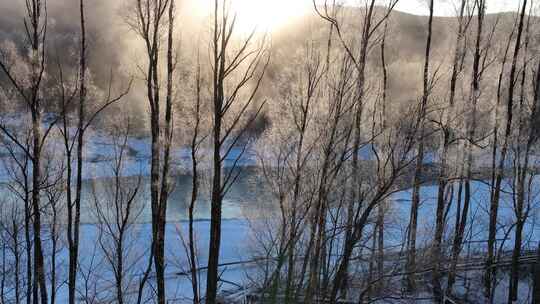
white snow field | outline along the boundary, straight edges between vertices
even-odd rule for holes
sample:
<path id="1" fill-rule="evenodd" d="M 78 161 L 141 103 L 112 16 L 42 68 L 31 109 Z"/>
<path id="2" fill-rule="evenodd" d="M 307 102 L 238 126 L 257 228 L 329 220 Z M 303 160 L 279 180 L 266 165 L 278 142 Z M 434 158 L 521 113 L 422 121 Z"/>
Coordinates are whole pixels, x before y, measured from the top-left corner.
<path id="1" fill-rule="evenodd" d="M 90 297 L 99 290 L 103 302 L 114 295 L 114 285 L 111 265 L 101 253 L 102 248 L 110 245 L 107 235 L 102 233 L 95 219 L 95 207 L 92 203 L 92 184 L 98 185 L 97 190 L 111 178 L 110 161 L 114 152 L 112 142 L 105 137 L 94 135 L 90 141 L 85 156 L 85 180 L 84 193 L 87 198 L 83 204 L 80 257 L 81 269 L 80 285 L 88 288 L 79 290 L 79 297 Z M 250 177 L 248 172 L 231 190 L 223 205 L 223 220 L 220 262 L 224 264 L 249 261 L 257 256 L 256 244 L 253 240 L 254 227 L 266 219 L 271 221 L 278 211 L 255 177 Z M 189 170 L 191 159 L 187 150 L 177 148 L 174 152 L 175 174 L 175 188 L 169 203 L 166 239 L 167 281 L 167 291 L 172 303 L 188 303 L 192 293 L 189 276 L 185 273 L 188 269 L 187 254 L 180 235 L 187 234 L 187 206 L 191 188 Z M 129 230 L 125 260 L 127 273 L 131 274 L 131 281 L 124 282 L 130 297 L 136 297 L 140 276 L 146 268 L 151 239 L 150 211 L 148 190 L 149 146 L 148 139 L 129 139 L 128 162 L 121 174 L 126 178 L 133 178 L 140 174 L 143 178 L 138 208 L 140 213 Z M 486 246 L 490 188 L 484 181 L 473 181 L 472 186 L 473 199 L 470 206 L 469 221 L 466 231 L 468 243 L 464 252 L 482 252 Z M 411 190 L 396 192 L 390 197 L 385 226 L 385 245 L 391 250 L 398 251 L 406 236 L 410 206 Z M 433 235 L 436 209 L 437 185 L 422 186 L 417 247 L 428 247 Z M 540 236 L 540 178 L 534 178 L 528 199 L 531 207 L 530 217 L 523 231 L 524 249 L 535 249 Z M 195 228 L 199 253 L 199 267 L 206 267 L 208 251 L 210 207 L 206 192 L 197 203 Z M 498 238 L 507 240 L 496 245 L 509 250 L 513 245 L 513 226 L 514 220 L 512 187 L 506 179 L 500 211 Z M 221 267 L 223 284 L 222 291 L 250 285 L 250 277 L 257 275 L 253 262 Z M 60 279 L 57 284 L 57 304 L 67 302 L 67 290 L 65 280 L 67 269 L 67 248 L 63 239 L 57 257 L 57 275 Z M 13 169 L 9 164 L 9 156 L 0 153 L 0 193 L 6 200 L 11 195 L 5 184 L 13 177 Z M 449 245 L 453 231 L 457 202 L 457 193 L 449 209 L 445 237 Z M 240 159 L 239 165 L 244 169 L 256 164 L 256 156 L 249 152 Z M 506 283 L 504 279 L 498 286 L 496 293 L 500 303 L 506 302 Z M 528 284 L 522 284 L 520 299 L 526 299 L 529 292 Z M 200 290 L 204 291 L 206 274 L 203 268 L 200 272 Z M 229 167 L 238 155 L 239 150 L 235 150 L 225 163 Z M 46 239 L 46 250 L 50 250 L 50 242 Z M 151 278 L 149 284 L 154 284 Z"/>

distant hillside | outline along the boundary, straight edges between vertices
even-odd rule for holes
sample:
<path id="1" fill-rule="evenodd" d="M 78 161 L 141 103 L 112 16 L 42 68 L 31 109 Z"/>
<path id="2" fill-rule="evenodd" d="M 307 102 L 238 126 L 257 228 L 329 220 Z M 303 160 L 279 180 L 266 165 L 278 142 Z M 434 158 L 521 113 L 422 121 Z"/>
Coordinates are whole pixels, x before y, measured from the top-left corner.
<path id="1" fill-rule="evenodd" d="M 390 95 L 389 99 L 393 101 L 416 100 L 420 94 L 422 83 L 422 73 L 427 31 L 428 17 L 414 15 L 395 11 L 390 15 L 386 51 L 386 61 L 388 69 Z M 297 54 L 301 56 L 303 47 L 307 41 L 312 40 L 319 42 L 321 50 L 325 52 L 329 23 L 313 14 L 308 17 L 291 24 L 273 36 L 273 45 L 276 59 L 272 64 L 272 77 L 279 77 L 279 70 L 288 66 L 286 62 L 291 60 L 291 54 Z M 439 75 L 443 78 L 449 75 L 455 48 L 458 18 L 448 17 L 435 17 L 433 23 L 432 60 L 432 70 L 439 67 Z M 485 26 L 486 38 L 496 25 L 492 40 L 491 55 L 495 56 L 504 49 L 508 36 L 512 30 L 516 13 L 501 13 L 486 15 Z M 343 16 L 344 31 L 350 46 L 356 46 L 354 39 L 359 40 L 361 33 L 361 21 L 365 10 L 349 7 L 344 9 Z M 371 49 L 368 62 L 370 76 L 374 73 L 380 73 L 380 52 L 378 46 Z M 499 68 L 491 68 L 486 71 L 485 79 L 486 85 L 494 75 L 499 73 Z M 473 41 L 473 37 L 476 27 L 476 18 L 473 17 L 470 26 L 468 41 Z M 539 44 L 539 34 L 535 33 L 537 37 L 530 44 L 537 49 Z M 375 19 L 379 20 L 384 12 L 384 8 L 378 8 Z M 334 48 L 340 47 L 339 42 L 334 38 Z M 472 61 L 470 52 L 467 60 Z M 469 49 L 475 47 L 469 42 Z M 531 22 L 539 22 L 538 17 Z"/>
<path id="2" fill-rule="evenodd" d="M 124 6 L 115 1 L 98 0 L 88 8 L 89 55 L 90 67 L 96 85 L 105 89 L 111 71 L 118 86 L 134 75 L 136 80 L 142 77 L 136 73 L 136 66 L 144 59 L 135 52 L 143 45 L 127 25 L 126 19 L 129 14 Z M 423 57 L 427 27 L 427 17 L 408 14 L 394 10 L 389 21 L 389 33 L 387 39 L 387 59 L 389 82 L 389 100 L 396 105 L 418 99 L 421 83 Z M 263 99 L 279 98 L 279 80 L 288 69 L 295 68 L 295 63 L 303 57 L 306 43 L 318 44 L 321 52 L 325 52 L 329 24 L 311 11 L 307 16 L 292 21 L 271 35 L 272 58 L 263 88 L 259 94 Z M 49 0 L 49 8 L 48 49 L 51 55 L 50 60 L 61 57 L 67 70 L 74 72 L 76 63 L 78 26 L 76 15 L 76 5 L 62 0 Z M 455 46 L 457 22 L 457 18 L 443 17 L 435 17 L 434 22 L 433 57 L 432 68 L 439 68 L 440 81 L 444 81 L 448 74 Z M 208 32 L 209 23 L 195 18 L 187 11 L 183 11 L 181 22 L 183 62 L 189 65 L 198 42 L 203 48 L 208 46 L 208 41 L 199 38 Z M 22 41 L 24 34 L 22 7 L 11 5 L 11 1 L 0 0 L 0 9 L 9 13 L 0 15 L 0 43 L 11 40 Z M 515 14 L 510 12 L 486 16 L 486 36 L 497 25 L 493 38 L 493 45 L 489 50 L 494 55 L 502 50 L 513 25 Z M 342 31 L 353 51 L 360 36 L 363 9 L 347 7 L 341 11 Z M 136 81 L 126 107 L 133 113 L 145 118 L 147 106 L 144 89 L 141 82 Z M 373 47 L 369 55 L 368 76 L 377 76 L 380 71 L 379 48 Z M 494 75 L 499 72 L 498 69 L 488 69 L 484 78 L 484 86 L 493 86 Z M 375 18 L 379 19 L 384 12 L 384 8 L 377 8 Z M 539 38 L 537 33 L 532 45 L 537 49 Z M 48 62 L 52 74 L 57 65 L 53 62 Z M 333 43 L 334 51 L 341 47 L 335 38 Z M 370 77 L 375 88 L 378 77 Z M 475 29 L 475 17 L 470 26 Z M 191 66 L 183 66 L 188 72 Z M 469 35 L 473 34 L 475 30 L 470 30 Z M 536 17 L 532 22 L 539 22 Z M 442 92 L 439 98 L 444 98 Z"/>

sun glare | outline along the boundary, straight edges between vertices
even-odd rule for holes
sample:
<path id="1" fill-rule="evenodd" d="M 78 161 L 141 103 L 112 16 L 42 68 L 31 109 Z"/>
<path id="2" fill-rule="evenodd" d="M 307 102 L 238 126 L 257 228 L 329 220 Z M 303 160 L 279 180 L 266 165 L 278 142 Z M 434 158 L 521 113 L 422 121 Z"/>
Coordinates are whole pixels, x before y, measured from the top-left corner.
<path id="1" fill-rule="evenodd" d="M 236 13 L 236 30 L 240 32 L 249 32 L 255 29 L 258 31 L 273 31 L 278 29 L 292 20 L 305 14 L 310 8 L 310 1 L 298 0 L 230 0 L 226 2 L 230 9 L 231 15 Z M 197 0 L 198 6 L 199 14 L 206 15 L 211 14 L 214 7 L 214 0 Z"/>

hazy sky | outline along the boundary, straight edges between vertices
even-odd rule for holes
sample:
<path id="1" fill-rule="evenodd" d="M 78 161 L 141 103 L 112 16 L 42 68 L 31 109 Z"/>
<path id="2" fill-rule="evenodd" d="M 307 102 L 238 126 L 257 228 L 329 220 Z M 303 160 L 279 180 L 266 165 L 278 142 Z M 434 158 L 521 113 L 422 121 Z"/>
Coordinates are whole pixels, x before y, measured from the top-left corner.
<path id="1" fill-rule="evenodd" d="M 324 3 L 333 3 L 334 0 L 230 0 L 230 4 L 238 15 L 238 20 L 242 21 L 245 25 L 239 27 L 251 30 L 254 25 L 263 28 L 274 28 L 299 15 L 309 12 L 313 13 L 313 1 L 321 5 Z M 428 0 L 399 0 L 396 10 L 418 15 L 426 15 L 429 13 L 428 8 Z M 435 0 L 435 16 L 456 16 L 459 9 L 460 4 L 462 0 Z M 522 0 L 488 0 L 486 5 L 488 13 L 492 13 L 505 11 L 517 11 Z M 193 13 L 205 15 L 211 12 L 214 6 L 213 4 L 214 0 L 191 0 L 190 5 L 193 9 Z M 364 6 L 371 1 L 365 0 L 335 0 L 336 3 L 340 3 L 350 6 Z M 390 0 L 376 0 L 377 5 L 387 5 Z"/>
<path id="2" fill-rule="evenodd" d="M 428 0 L 399 0 L 397 7 L 398 10 L 417 15 L 428 15 Z M 488 13 L 491 13 L 505 11 L 517 11 L 520 0 L 486 0 Z M 442 16 L 448 16 L 455 15 L 461 1 L 462 0 L 435 0 L 435 15 Z M 365 5 L 366 1 L 364 0 L 335 0 L 338 2 L 346 3 L 350 5 Z M 313 0 L 289 0 L 289 3 L 298 2 L 303 2 L 307 4 L 311 4 Z M 388 3 L 388 0 L 376 0 L 380 5 L 384 5 Z M 251 1 L 260 2 L 271 1 L 273 0 L 253 0 Z M 326 0 L 317 0 L 316 1 L 321 3 Z M 333 0 L 327 0 L 330 4 Z"/>
<path id="3" fill-rule="evenodd" d="M 400 0 L 397 6 L 397 10 L 419 15 L 424 15 L 428 14 L 427 0 Z M 517 11 L 520 0 L 487 0 L 486 4 L 488 13 L 504 11 Z M 435 0 L 435 14 L 441 16 L 455 15 L 456 9 L 459 5 L 460 1 L 454 0 Z M 351 2 L 355 4 L 354 0 Z"/>

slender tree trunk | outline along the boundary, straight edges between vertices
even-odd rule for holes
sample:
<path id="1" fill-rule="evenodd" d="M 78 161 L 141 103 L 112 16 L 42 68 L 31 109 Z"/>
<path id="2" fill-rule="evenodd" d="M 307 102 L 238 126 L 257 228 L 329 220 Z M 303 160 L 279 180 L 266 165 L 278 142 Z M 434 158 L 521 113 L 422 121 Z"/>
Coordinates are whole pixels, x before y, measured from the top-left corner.
<path id="1" fill-rule="evenodd" d="M 210 237 L 208 262 L 206 297 L 206 304 L 212 304 L 216 303 L 218 279 L 218 265 L 220 252 L 221 234 L 222 200 L 222 163 L 221 159 L 222 129 L 222 112 L 224 97 L 224 71 L 225 65 L 224 58 L 225 46 L 223 42 L 225 38 L 222 31 L 220 40 L 218 33 L 218 0 L 215 0 L 214 15 L 214 29 L 213 46 L 214 58 L 213 81 L 213 104 L 214 108 L 212 137 L 213 149 L 213 153 L 212 157 L 213 163 L 213 171 L 211 195 L 211 210 Z M 220 25 L 225 28 L 225 24 Z"/>
<path id="2" fill-rule="evenodd" d="M 2 247 L 1 251 L 2 257 L 1 271 L 0 286 L 0 301 L 5 304 L 6 300 L 5 293 L 6 293 L 5 288 L 7 276 L 7 263 L 6 259 L 7 251 L 7 243 L 3 238 L 6 236 L 2 235 Z"/>
<path id="3" fill-rule="evenodd" d="M 85 23 L 84 0 L 80 0 L 79 4 L 81 39 L 80 59 L 79 66 L 80 71 L 79 86 L 79 94 L 77 147 L 76 187 L 75 192 L 75 199 L 74 204 L 75 210 L 74 219 L 70 218 L 69 221 L 73 226 L 69 228 L 70 232 L 69 239 L 69 274 L 68 278 L 69 304 L 75 304 L 76 300 L 76 282 L 77 276 L 80 228 L 82 184 L 82 174 L 84 139 L 85 106 L 86 96 L 86 36 Z M 71 175 L 68 171 L 68 179 L 71 180 Z M 69 164 L 69 172 L 71 169 L 71 164 Z M 67 204 L 72 204 L 70 199 Z M 71 192 L 71 188 L 67 191 Z"/>
<path id="4" fill-rule="evenodd" d="M 464 188 L 463 211 L 461 218 L 458 222 L 455 230 L 457 234 L 454 238 L 454 244 L 452 252 L 452 263 L 451 267 L 453 272 L 455 271 L 455 266 L 459 257 L 464 236 L 463 236 L 467 222 L 468 212 L 471 200 L 471 186 L 473 163 L 473 152 L 472 150 L 475 139 L 477 119 L 477 106 L 480 96 L 480 80 L 481 75 L 480 66 L 482 50 L 481 47 L 485 9 L 485 2 L 480 0 L 478 4 L 478 17 L 474 58 L 473 63 L 471 96 L 472 106 L 471 114 L 466 123 L 467 129 L 467 141 L 465 145 L 465 171 Z M 455 278 L 455 272 L 449 276 L 449 286 L 453 285 Z M 442 235 L 439 236 L 442 240 Z"/>
<path id="5" fill-rule="evenodd" d="M 387 206 L 387 201 L 383 201 L 377 208 L 377 218 L 376 222 L 378 242 L 377 243 L 377 278 L 378 282 L 376 288 L 377 293 L 381 293 L 384 286 L 383 276 L 384 274 L 384 238 L 385 218 L 385 214 Z M 381 131 L 384 132 L 387 128 L 387 112 L 386 110 L 388 82 L 388 74 L 386 60 L 386 42 L 388 30 L 388 18 L 384 23 L 383 35 L 380 48 L 381 64 L 383 77 L 382 82 L 382 96 L 381 119 Z M 384 153 L 388 153 L 388 151 L 384 151 Z"/>
<path id="6" fill-rule="evenodd" d="M 510 73 L 507 106 L 507 114 L 504 141 L 501 150 L 501 155 L 496 173 L 494 190 L 490 205 L 489 235 L 488 236 L 488 254 L 486 263 L 485 282 L 484 281 L 486 297 L 491 297 L 492 283 L 497 269 L 493 266 L 495 255 L 495 248 L 499 202 L 502 182 L 504 174 L 506 157 L 507 152 L 512 130 L 515 82 L 517 69 L 517 62 L 521 47 L 521 39 L 523 31 L 524 21 L 526 10 L 527 0 L 524 0 L 522 5 L 517 35 L 511 67 Z"/>
<path id="7" fill-rule="evenodd" d="M 221 236 L 221 208 L 222 204 L 221 187 L 221 158 L 220 151 L 221 129 L 221 116 L 218 110 L 214 115 L 214 123 L 213 138 L 214 142 L 213 161 L 213 179 L 212 186 L 211 209 L 211 236 L 209 250 L 208 270 L 206 304 L 214 304 L 217 294 L 217 279 L 218 264 Z M 215 104 L 216 109 L 221 109 L 221 104 Z M 220 87 L 218 85 L 218 91 L 221 91 Z M 222 94 L 219 92 L 218 96 Z"/>
<path id="8" fill-rule="evenodd" d="M 123 287 L 124 267 L 123 255 L 124 257 L 124 247 L 123 243 L 124 233 L 125 232 L 121 231 L 118 239 L 116 256 L 117 260 L 116 279 L 116 292 L 117 300 L 118 304 L 123 304 L 124 302 Z"/>
<path id="9" fill-rule="evenodd" d="M 25 249 L 26 257 L 26 304 L 32 303 L 33 278 L 32 277 L 32 252 L 31 227 L 31 215 L 29 189 L 29 185 L 28 176 L 26 173 L 27 167 L 25 166 L 23 175 L 24 175 L 25 198 L 24 203 L 24 209 L 25 207 L 24 216 Z M 27 164 L 29 160 L 25 159 L 25 164 Z"/>
<path id="10" fill-rule="evenodd" d="M 153 108 L 150 113 L 151 117 L 151 199 L 152 205 L 153 249 L 153 259 L 156 275 L 156 279 L 158 298 L 157 300 L 159 304 L 163 304 L 164 300 L 163 298 L 162 271 L 161 243 L 160 239 L 160 228 L 161 224 L 160 215 L 160 178 L 161 164 L 160 121 L 160 113 L 158 83 L 157 79 L 158 71 L 158 50 L 156 49 L 151 64 L 151 72 L 149 76 L 152 78 L 152 83 L 149 85 L 153 95 Z"/>
<path id="11" fill-rule="evenodd" d="M 424 154 L 424 127 L 421 126 L 419 142 L 413 182 L 413 190 L 412 195 L 407 244 L 407 254 L 406 269 L 409 274 L 406 280 L 408 291 L 412 291 L 416 288 L 414 272 L 416 268 L 416 242 L 417 232 L 418 212 L 420 197 L 420 187 Z M 422 121 L 421 125 L 423 125 Z"/>
<path id="12" fill-rule="evenodd" d="M 173 87 L 172 85 L 174 69 L 173 46 L 174 22 L 174 13 L 175 7 L 174 0 L 169 0 L 168 13 L 167 55 L 167 80 L 165 112 L 165 127 L 164 140 L 163 163 L 161 180 L 161 184 L 159 188 L 160 193 L 158 197 L 157 233 L 155 259 L 155 264 L 157 280 L 158 300 L 158 304 L 165 304 L 166 300 L 165 285 L 165 232 L 167 215 L 166 215 L 169 192 L 170 150 L 172 142 L 172 109 Z M 156 133 L 159 139 L 159 126 L 156 126 Z M 157 117 L 157 125 L 159 125 L 159 116 Z M 154 71 L 155 76 L 157 73 L 157 67 Z M 153 142 L 159 144 L 159 142 Z"/>
<path id="13" fill-rule="evenodd" d="M 52 202 L 51 203 L 53 215 L 53 219 L 51 231 L 51 241 L 52 245 L 51 250 L 51 263 L 50 286 L 51 290 L 50 301 L 51 304 L 55 304 L 56 302 L 57 275 L 56 274 L 56 257 L 58 244 L 57 229 L 57 218 L 56 201 Z"/>
<path id="14" fill-rule="evenodd" d="M 198 199 L 200 180 L 199 182 L 198 169 L 198 156 L 197 154 L 199 142 L 200 115 L 201 95 L 201 68 L 199 59 L 200 59 L 198 54 L 196 85 L 196 104 L 194 133 L 192 138 L 191 145 L 192 171 L 192 188 L 191 199 L 188 211 L 189 221 L 189 254 L 190 264 L 191 280 L 193 296 L 193 304 L 199 304 L 200 300 L 198 274 L 197 270 L 198 262 L 196 256 L 197 254 L 195 241 L 194 218 L 195 207 Z"/>
<path id="15" fill-rule="evenodd" d="M 325 249 L 324 243 L 326 242 L 326 221 L 328 207 L 329 195 L 329 189 L 334 181 L 337 171 L 330 168 L 333 161 L 333 157 L 341 114 L 341 105 L 338 103 L 333 113 L 327 143 L 325 143 L 323 161 L 317 193 L 317 202 L 315 207 L 312 226 L 314 226 L 311 231 L 312 235 L 311 238 L 314 239 L 313 250 L 314 250 L 310 265 L 308 286 L 306 293 L 305 302 L 309 304 L 313 301 L 315 295 L 319 296 L 318 289 L 320 282 L 321 252 Z M 335 290 L 336 294 L 331 294 L 337 296 L 336 286 L 334 286 L 333 291 Z"/>
<path id="16" fill-rule="evenodd" d="M 537 250 L 537 256 L 536 261 L 534 265 L 533 272 L 533 299 L 532 303 L 535 304 L 539 304 L 540 302 L 540 242 L 539 242 Z"/>
<path id="17" fill-rule="evenodd" d="M 537 66 L 536 74 L 535 91 L 535 95 L 534 106 L 531 117 L 531 126 L 529 138 L 532 142 L 537 142 L 539 134 L 537 134 L 539 126 L 540 118 L 538 116 L 540 108 L 540 60 Z M 540 241 L 538 244 L 536 261 L 533 268 L 533 304 L 537 304 L 540 303 Z"/>
<path id="18" fill-rule="evenodd" d="M 175 67 L 174 56 L 174 27 L 175 7 L 174 0 L 161 1 L 150 0 L 146 3 L 141 0 L 137 0 L 136 5 L 137 22 L 136 29 L 143 39 L 146 47 L 148 64 L 146 74 L 146 84 L 147 96 L 150 108 L 151 150 L 150 189 L 152 220 L 152 234 L 151 257 L 150 262 L 140 283 L 140 288 L 143 288 L 151 270 L 151 264 L 153 264 L 156 274 L 157 303 L 165 304 L 166 300 L 165 281 L 165 234 L 167 207 L 170 189 L 169 181 L 170 161 L 170 150 L 173 134 L 172 122 L 173 76 Z M 161 62 L 160 55 L 166 49 L 166 89 L 162 89 L 162 81 L 159 70 Z M 161 110 L 161 97 L 165 97 L 165 119 L 162 131 Z M 166 36 L 166 42 L 163 48 L 160 40 Z M 142 299 L 142 291 L 139 289 L 138 302 Z"/>
<path id="19" fill-rule="evenodd" d="M 374 281 L 375 261 L 376 260 L 377 244 L 378 239 L 377 238 L 377 227 L 375 227 L 374 232 L 372 236 L 372 240 L 369 264 L 368 267 L 368 277 L 366 281 L 367 296 L 368 300 L 372 299 L 374 295 L 374 287 L 372 283 Z M 362 296 L 360 300 L 361 301 L 363 301 Z"/>
<path id="20" fill-rule="evenodd" d="M 309 116 L 313 92 L 315 88 L 308 88 L 306 104 L 304 105 L 302 100 L 301 113 L 301 122 L 298 137 L 298 147 L 296 150 L 296 160 L 294 170 L 294 188 L 291 203 L 291 215 L 289 225 L 290 225 L 288 238 L 287 259 L 288 262 L 285 295 L 285 299 L 286 303 L 290 303 L 296 296 L 296 292 L 293 291 L 295 270 L 295 249 L 298 231 L 298 203 L 300 199 L 300 194 L 302 189 L 303 159 L 305 134 L 308 127 Z M 308 75 L 308 77 L 317 77 L 317 75 Z M 315 81 L 310 81 L 310 83 L 315 84 Z"/>
<path id="21" fill-rule="evenodd" d="M 39 287 L 41 303 L 44 304 L 48 303 L 47 290 L 45 276 L 44 261 L 41 236 L 41 209 L 40 198 L 41 176 L 41 125 L 41 116 L 39 107 L 35 107 L 32 114 L 33 146 L 32 177 L 33 179 L 32 198 L 32 207 L 34 215 L 33 225 L 34 233 L 34 263 L 35 271 L 34 275 L 35 279 L 34 284 L 34 303 L 37 304 L 38 296 L 37 291 Z"/>
<path id="22" fill-rule="evenodd" d="M 430 89 L 429 73 L 431 49 L 432 31 L 434 5 L 434 1 L 430 0 L 429 5 L 429 10 L 428 29 L 425 53 L 423 75 L 423 92 L 419 115 L 420 133 L 418 148 L 418 152 L 413 183 L 413 188 L 409 229 L 408 247 L 407 270 L 410 274 L 407 280 L 407 288 L 411 291 L 415 289 L 415 277 L 414 273 L 416 268 L 416 243 L 417 225 L 418 211 L 420 199 L 420 190 L 422 178 L 422 170 L 424 158 L 424 146 L 425 124 L 427 109 L 427 105 L 431 88 Z"/>
<path id="23" fill-rule="evenodd" d="M 446 133 L 444 136 L 443 151 L 441 161 L 441 172 L 439 177 L 438 196 L 437 201 L 434 246 L 435 271 L 434 272 L 433 282 L 436 294 L 441 292 L 441 283 L 440 281 L 442 276 L 440 272 L 442 259 L 442 250 L 441 245 L 442 243 L 445 225 L 444 215 L 446 204 L 445 194 L 448 183 L 446 173 L 448 146 L 449 137 Z"/>
<path id="24" fill-rule="evenodd" d="M 20 303 L 20 263 L 21 259 L 20 255 L 19 232 L 20 231 L 19 224 L 15 221 L 18 215 L 14 215 L 14 218 L 12 219 L 13 239 L 13 246 L 14 264 L 14 269 L 15 291 L 14 289 L 15 295 L 15 303 L 18 304 Z"/>
<path id="25" fill-rule="evenodd" d="M 220 0 L 214 0 L 213 35 L 211 44 L 213 81 L 212 89 L 213 93 L 213 110 L 211 140 L 213 146 L 212 159 L 211 213 L 206 296 L 206 304 L 212 304 L 216 303 L 218 284 L 218 266 L 220 253 L 222 210 L 222 204 L 224 197 L 241 173 L 237 163 L 247 149 L 245 145 L 233 164 L 227 171 L 223 171 L 223 160 L 227 158 L 234 147 L 240 145 L 247 126 L 251 124 L 261 111 L 265 103 L 264 101 L 242 128 L 240 121 L 246 113 L 246 109 L 252 104 L 265 72 L 268 62 L 261 68 L 263 58 L 265 58 L 264 43 L 259 46 L 255 46 L 256 51 L 248 51 L 253 45 L 254 32 L 241 42 L 241 47 L 235 50 L 231 44 L 235 26 L 235 18 L 231 18 L 227 3 L 223 1 L 220 8 Z M 250 79 L 255 81 L 246 100 L 240 102 L 237 93 L 246 87 Z M 245 67 L 244 79 L 232 84 L 229 80 L 234 72 L 238 72 L 240 64 Z M 231 113 L 230 108 L 237 104 L 241 110 L 236 113 Z M 229 94 L 225 96 L 225 85 Z M 260 69 L 261 73 L 257 73 Z"/>
<path id="26" fill-rule="evenodd" d="M 462 46 L 462 42 L 466 28 L 464 17 L 465 8 L 468 1 L 466 0 L 461 1 L 459 20 L 458 23 L 458 30 L 454 55 L 452 73 L 450 84 L 450 95 L 449 104 L 450 108 L 446 121 L 446 128 L 450 128 L 450 116 L 453 112 L 454 107 L 457 82 L 457 78 L 460 71 L 459 64 L 460 61 L 463 57 L 464 47 Z M 456 222 L 453 246 L 452 247 L 452 260 L 448 280 L 448 289 L 451 290 L 453 283 L 454 285 L 456 266 L 461 244 L 459 237 L 460 229 L 457 227 L 460 225 L 461 207 L 461 194 L 462 184 L 460 181 L 458 199 L 458 205 L 456 217 Z M 448 184 L 447 177 L 448 173 L 447 162 L 447 158 L 450 147 L 450 135 L 449 130 L 444 129 L 443 140 L 443 159 L 445 160 L 444 165 L 441 166 L 441 173 L 439 182 L 438 203 L 439 205 L 441 200 L 443 200 L 444 190 Z"/>
<path id="27" fill-rule="evenodd" d="M 43 253 L 41 235 L 41 214 L 40 191 L 42 179 L 41 172 L 41 151 L 42 145 L 41 118 L 41 98 L 40 94 L 41 88 L 41 81 L 43 73 L 44 51 L 40 47 L 43 37 L 40 26 L 42 5 L 39 1 L 34 0 L 31 7 L 28 12 L 31 17 L 32 29 L 31 39 L 32 51 L 32 80 L 32 88 L 30 105 L 32 124 L 32 193 L 31 198 L 33 215 L 34 262 L 34 287 L 33 291 L 35 304 L 38 302 L 38 288 L 41 304 L 48 304 L 47 289 L 46 284 Z"/>
<path id="28" fill-rule="evenodd" d="M 531 146 L 534 142 L 534 127 L 536 111 L 538 104 L 538 83 L 536 83 L 533 105 L 528 121 L 529 129 L 528 133 L 525 125 L 524 116 L 527 111 L 525 103 L 525 90 L 528 67 L 528 60 L 527 56 L 528 52 L 530 35 L 530 15 L 527 20 L 523 62 L 523 66 L 521 72 L 521 91 L 518 116 L 519 117 L 518 128 L 516 156 L 517 170 L 516 169 L 517 179 L 516 190 L 517 194 L 515 206 L 516 224 L 515 230 L 514 245 L 512 255 L 508 302 L 512 303 L 518 300 L 519 280 L 519 259 L 521 255 L 522 239 L 523 229 L 529 212 L 525 210 L 525 201 L 528 200 L 529 193 L 526 189 L 526 181 L 529 169 L 529 158 Z M 522 159 L 522 138 L 526 136 L 526 143 L 524 151 L 523 162 Z M 540 72 L 537 72 L 539 75 L 534 83 L 540 79 Z"/>
<path id="29" fill-rule="evenodd" d="M 359 155 L 361 136 L 361 126 L 364 103 L 365 85 L 365 75 L 366 61 L 369 45 L 372 19 L 375 1 L 371 0 L 365 17 L 363 26 L 358 64 L 357 95 L 356 100 L 354 120 L 354 136 L 352 148 L 353 153 L 352 160 L 351 201 L 349 204 L 346 237 L 342 251 L 345 253 L 352 251 L 350 244 L 353 238 L 354 222 L 354 212 L 355 208 L 362 208 L 359 205 L 360 193 L 359 176 L 360 170 Z M 334 285 L 332 289 L 330 297 L 331 301 L 336 301 L 338 292 L 345 286 L 349 261 L 345 261 L 346 266 L 335 275 Z"/>
<path id="30" fill-rule="evenodd" d="M 518 300 L 519 274 L 519 259 L 521 255 L 522 237 L 523 228 L 525 223 L 524 213 L 523 215 L 524 207 L 525 194 L 524 185 L 524 177 L 518 177 L 517 193 L 516 214 L 517 220 L 515 229 L 514 246 L 512 253 L 511 265 L 510 280 L 508 298 L 508 303 L 514 303 Z M 521 170 L 526 170 L 525 167 Z"/>
<path id="31" fill-rule="evenodd" d="M 32 224 L 33 240 L 33 263 L 32 302 L 38 304 L 41 299 L 41 304 L 48 304 L 45 269 L 42 244 L 41 225 L 41 202 L 40 193 L 43 180 L 41 164 L 41 154 L 45 139 L 41 130 L 42 116 L 42 82 L 45 71 L 46 53 L 46 34 L 47 24 L 46 1 L 34 0 L 27 0 L 26 5 L 25 31 L 28 45 L 29 72 L 28 76 L 29 88 L 18 90 L 22 87 L 11 74 L 9 69 L 4 62 L 0 61 L 0 67 L 12 84 L 19 92 L 21 98 L 25 101 L 31 117 L 30 145 L 24 148 L 26 156 L 31 162 L 32 166 L 31 171 L 32 177 L 31 186 L 30 207 L 33 218 Z M 15 137 L 11 136 L 7 130 L 2 127 L 3 133 L 7 135 L 21 147 L 24 147 Z"/>

